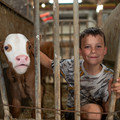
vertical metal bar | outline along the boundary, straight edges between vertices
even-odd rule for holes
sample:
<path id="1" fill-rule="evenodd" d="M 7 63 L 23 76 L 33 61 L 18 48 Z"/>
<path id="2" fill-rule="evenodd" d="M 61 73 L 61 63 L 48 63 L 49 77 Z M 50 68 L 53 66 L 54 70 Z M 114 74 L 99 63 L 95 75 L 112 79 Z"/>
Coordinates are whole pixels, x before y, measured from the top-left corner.
<path id="1" fill-rule="evenodd" d="M 69 39 L 70 45 L 72 43 L 71 32 L 71 24 L 72 24 L 69 20 Z M 71 58 L 72 54 L 72 46 L 70 46 L 70 51 L 69 55 Z"/>
<path id="2" fill-rule="evenodd" d="M 41 108 L 40 110 L 41 106 L 41 86 L 40 71 L 40 42 L 39 31 L 40 27 L 39 24 L 40 26 L 39 21 L 39 0 L 35 0 L 34 2 L 35 2 L 34 6 L 35 5 L 34 22 L 34 33 L 35 31 L 34 36 L 35 40 L 34 42 L 34 46 L 35 60 L 35 99 L 36 97 L 35 102 L 37 103 L 35 103 L 37 108 L 38 108 L 40 109 L 36 109 L 36 120 L 41 120 Z"/>
<path id="3" fill-rule="evenodd" d="M 61 42 L 63 42 L 63 22 L 61 22 Z M 61 55 L 62 59 L 63 57 L 63 52 L 62 47 L 60 47 Z"/>
<path id="4" fill-rule="evenodd" d="M 60 64 L 59 66 L 60 58 L 60 50 L 59 35 L 59 7 L 58 0 L 54 0 L 53 8 L 54 20 L 54 54 L 55 68 L 55 72 L 54 76 L 55 82 L 55 90 L 54 88 L 55 92 L 55 109 L 60 110 L 61 103 L 60 102 L 60 98 L 61 100 L 60 95 Z M 59 116 L 61 116 L 60 112 L 61 113 L 60 111 L 56 111 L 55 114 L 55 120 L 61 120 L 61 117 Z"/>
<path id="5" fill-rule="evenodd" d="M 74 14 L 73 19 L 73 23 L 74 27 L 73 25 L 74 31 L 74 88 L 75 92 L 74 96 L 75 100 L 74 104 L 75 106 L 75 111 L 80 111 L 80 75 L 79 70 L 80 72 L 79 68 L 80 70 L 79 63 L 79 13 L 78 0 L 74 0 L 73 7 L 73 16 Z M 80 120 L 80 112 L 75 112 L 75 120 Z"/>
<path id="6" fill-rule="evenodd" d="M 120 69 L 120 36 L 118 42 L 118 47 L 116 59 L 114 71 L 113 81 L 111 82 L 115 83 L 117 78 L 119 77 Z M 113 114 L 112 114 L 115 110 L 116 99 L 116 95 L 114 91 L 113 93 L 112 91 L 111 96 L 109 104 L 109 113 L 106 119 L 107 120 L 113 120 Z"/>
<path id="7" fill-rule="evenodd" d="M 63 22 L 61 22 L 61 40 L 63 43 Z"/>
<path id="8" fill-rule="evenodd" d="M 3 102 L 3 109 L 4 109 L 4 120 L 9 120 L 9 119 L 12 119 L 12 116 L 10 115 L 10 112 L 9 112 L 10 110 L 9 110 L 9 107 L 7 106 L 8 105 L 8 99 L 7 100 L 6 87 L 5 87 L 5 82 L 4 83 L 3 72 L 2 73 L 1 62 L 0 62 L 0 92 L 1 92 L 2 103 Z M 6 106 L 5 106 L 6 105 Z"/>

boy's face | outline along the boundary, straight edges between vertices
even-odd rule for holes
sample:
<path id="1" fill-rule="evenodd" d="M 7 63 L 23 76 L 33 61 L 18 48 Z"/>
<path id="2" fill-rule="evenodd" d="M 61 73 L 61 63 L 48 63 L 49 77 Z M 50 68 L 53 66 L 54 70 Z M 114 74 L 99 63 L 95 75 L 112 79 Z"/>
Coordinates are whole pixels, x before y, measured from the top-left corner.
<path id="1" fill-rule="evenodd" d="M 94 65 L 99 64 L 101 63 L 103 59 L 105 54 L 107 53 L 107 49 L 105 45 L 104 44 L 104 39 L 99 35 L 94 36 L 92 35 L 87 35 L 89 36 L 85 36 L 82 40 L 81 43 L 80 56 L 81 54 L 83 58 L 85 63 L 89 64 L 90 65 Z"/>

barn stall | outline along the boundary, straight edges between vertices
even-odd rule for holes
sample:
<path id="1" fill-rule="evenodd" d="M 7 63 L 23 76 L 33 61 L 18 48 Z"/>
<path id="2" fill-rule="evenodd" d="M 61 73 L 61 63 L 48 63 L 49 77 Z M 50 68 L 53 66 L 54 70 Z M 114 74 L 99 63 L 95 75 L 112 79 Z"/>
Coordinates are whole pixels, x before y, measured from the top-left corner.
<path id="1" fill-rule="evenodd" d="M 50 110 L 49 108 L 48 110 L 44 108 L 43 110 L 49 111 L 44 113 L 45 115 L 46 113 L 50 118 L 51 117 L 51 119 L 54 119 L 54 111 L 55 113 L 54 104 L 54 96 L 53 92 L 51 96 L 52 97 L 51 100 L 51 104 L 50 101 L 50 96 L 48 94 L 50 93 L 44 95 L 47 95 L 45 96 L 45 100 L 48 99 L 48 103 L 52 106 L 50 106 Z M 6 34 L 4 31 L 5 35 L 2 36 L 1 34 L 2 37 L 0 38 L 2 42 L 3 39 L 4 41 L 5 36 L 8 34 L 10 34 L 8 33 L 13 30 L 13 29 L 9 30 Z M 25 23 L 25 25 L 24 25 L 23 25 L 25 28 L 23 29 L 27 29 L 26 28 L 25 26 L 27 24 L 30 22 L 32 25 L 33 28 L 33 23 L 28 20 L 25 18 L 25 22 L 26 20 L 28 21 Z M 62 92 L 65 92 L 66 90 L 66 94 L 64 94 L 66 98 L 67 95 L 66 84 L 65 87 L 63 83 L 63 87 L 65 91 Z M 23 33 L 22 29 L 21 31 L 18 31 L 19 32 L 25 34 L 27 36 L 28 36 L 29 39 L 28 31 L 27 33 Z M 52 91 L 55 89 L 52 87 L 51 86 L 51 85 L 48 85 L 48 88 L 49 86 Z M 12 31 L 15 32 L 17 31 L 15 30 L 19 30 L 17 28 L 19 27 L 15 28 L 14 30 L 16 31 Z M 32 34 L 30 34 L 30 38 L 31 36 L 32 35 L 33 36 L 33 32 L 31 32 Z M 22 17 L 20 17 L 19 21 L 21 18 L 24 19 L 23 15 Z M 18 22 L 14 21 L 16 24 L 19 23 L 18 21 L 16 21 Z M 64 101 L 66 103 L 61 103 L 63 104 L 67 103 L 66 102 L 65 98 Z M 11 28 L 14 28 L 13 25 L 9 28 L 13 27 Z M 17 18 L 19 15 L 20 14 L 17 14 Z M 44 105 L 47 107 L 48 107 L 48 105 Z M 57 119 L 60 119 L 60 117 L 58 114 L 59 118 Z M 22 28 L 20 27 L 21 25 L 20 25 L 19 28 Z M 48 114 L 47 113 L 49 113 L 50 111 L 50 114 Z M 6 3 L 5 6 L 7 6 Z M 2 23 L 1 27 L 3 25 Z M 31 26 L 27 27 L 30 28 L 30 27 Z M 5 59 L 1 60 L 4 61 L 4 60 Z M 64 107 L 62 108 L 66 109 Z M 10 7 L 9 10 L 10 12 Z M 11 11 L 13 10 L 12 8 Z M 48 115 L 52 115 L 51 116 L 50 116 Z M 16 14 L 16 12 L 14 13 Z M 14 16 L 16 17 L 16 15 Z M 12 18 L 11 16 L 10 18 Z M 28 30 L 24 30 L 26 31 Z M 67 46 L 69 46 L 68 44 Z M 64 106 L 66 105 L 62 105 Z M 27 113 L 29 113 L 28 111 Z M 21 21 L 20 22 L 21 24 Z M 8 25 L 9 27 L 9 24 Z M 54 109 L 51 109 L 52 108 Z M 25 112 L 26 114 L 26 111 Z M 52 114 L 51 113 L 52 111 Z"/>

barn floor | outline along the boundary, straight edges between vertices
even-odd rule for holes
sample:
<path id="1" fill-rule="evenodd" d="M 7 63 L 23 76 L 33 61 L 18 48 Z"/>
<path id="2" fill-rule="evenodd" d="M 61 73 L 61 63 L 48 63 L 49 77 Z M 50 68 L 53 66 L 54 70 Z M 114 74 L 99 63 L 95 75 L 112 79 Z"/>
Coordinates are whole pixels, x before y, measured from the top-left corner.
<path id="1" fill-rule="evenodd" d="M 49 83 L 45 85 L 45 91 L 43 101 L 43 120 L 55 120 L 54 111 L 54 85 L 50 83 L 49 85 Z M 62 109 L 66 109 L 67 92 L 67 86 L 66 84 L 62 84 L 61 87 L 62 89 L 61 90 L 62 94 L 61 92 L 62 96 L 62 104 L 61 102 L 62 106 Z M 30 110 L 26 109 L 25 109 L 23 113 L 21 114 L 20 119 L 25 118 L 30 118 Z M 61 113 L 61 120 L 64 120 L 64 115 L 65 114 Z"/>

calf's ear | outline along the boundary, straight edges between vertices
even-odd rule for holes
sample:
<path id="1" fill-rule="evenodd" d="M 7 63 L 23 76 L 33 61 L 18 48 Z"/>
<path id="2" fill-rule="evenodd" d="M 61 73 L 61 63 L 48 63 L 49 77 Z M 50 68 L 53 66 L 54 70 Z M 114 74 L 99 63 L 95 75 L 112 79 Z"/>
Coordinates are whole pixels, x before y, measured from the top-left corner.
<path id="1" fill-rule="evenodd" d="M 3 53 L 3 42 L 0 42 L 0 49 Z"/>
<path id="2" fill-rule="evenodd" d="M 33 53 L 31 54 L 34 54 L 34 50 L 33 46 L 30 41 L 27 41 L 27 47 L 26 45 L 27 51 L 27 53 L 29 54 Z"/>
<path id="3" fill-rule="evenodd" d="M 0 42 L 0 59 L 2 63 L 6 63 L 7 59 L 6 55 L 4 54 L 4 50 L 3 46 L 4 42 Z"/>

